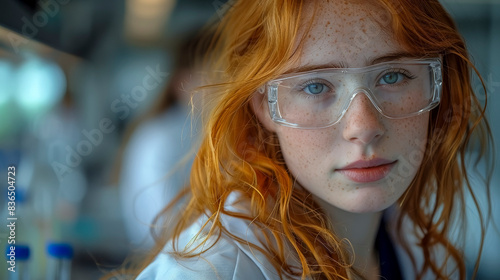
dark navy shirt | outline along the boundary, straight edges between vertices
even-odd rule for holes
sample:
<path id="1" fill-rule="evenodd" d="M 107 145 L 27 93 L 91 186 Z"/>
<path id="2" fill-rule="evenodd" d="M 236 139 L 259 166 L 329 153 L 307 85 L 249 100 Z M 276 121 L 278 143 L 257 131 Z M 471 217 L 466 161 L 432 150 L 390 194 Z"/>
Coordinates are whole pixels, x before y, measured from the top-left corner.
<path id="1" fill-rule="evenodd" d="M 375 247 L 378 252 L 379 256 L 380 266 L 380 271 L 381 279 L 396 280 L 403 279 L 400 268 L 397 256 L 392 242 L 388 234 L 384 220 L 383 218 L 382 220 L 377 234 Z"/>

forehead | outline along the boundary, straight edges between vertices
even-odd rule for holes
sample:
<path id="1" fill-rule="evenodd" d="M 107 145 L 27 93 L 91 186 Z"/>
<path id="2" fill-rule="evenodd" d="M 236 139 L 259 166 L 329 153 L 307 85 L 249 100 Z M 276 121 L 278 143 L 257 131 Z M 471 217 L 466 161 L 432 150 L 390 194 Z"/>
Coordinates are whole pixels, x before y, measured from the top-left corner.
<path id="1" fill-rule="evenodd" d="M 374 1 L 368 0 L 320 0 L 306 2 L 302 19 L 303 33 L 312 19 L 312 25 L 310 31 L 305 35 L 300 57 L 299 64 L 323 64 L 331 62 L 340 63 L 342 67 L 363 67 L 376 58 L 391 53 L 405 52 L 401 46 L 395 41 L 391 27 L 391 14 Z"/>

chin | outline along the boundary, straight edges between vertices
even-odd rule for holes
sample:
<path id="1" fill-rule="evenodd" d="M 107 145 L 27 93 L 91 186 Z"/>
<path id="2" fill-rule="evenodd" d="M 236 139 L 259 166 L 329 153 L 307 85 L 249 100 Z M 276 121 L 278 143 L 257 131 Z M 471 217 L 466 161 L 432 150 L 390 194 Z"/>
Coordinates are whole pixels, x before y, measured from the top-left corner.
<path id="1" fill-rule="evenodd" d="M 400 194 L 388 193 L 382 190 L 377 188 L 370 187 L 368 188 L 357 189 L 342 201 L 335 201 L 329 202 L 331 205 L 341 209 L 348 212 L 355 213 L 374 213 L 383 211 L 391 206 L 396 203 L 401 195 Z"/>
<path id="2" fill-rule="evenodd" d="M 379 205 L 376 204 L 370 205 L 357 205 L 350 208 L 344 209 L 343 210 L 348 212 L 355 213 L 363 214 L 364 213 L 375 213 L 383 211 L 393 205 L 393 203 L 389 204 Z"/>

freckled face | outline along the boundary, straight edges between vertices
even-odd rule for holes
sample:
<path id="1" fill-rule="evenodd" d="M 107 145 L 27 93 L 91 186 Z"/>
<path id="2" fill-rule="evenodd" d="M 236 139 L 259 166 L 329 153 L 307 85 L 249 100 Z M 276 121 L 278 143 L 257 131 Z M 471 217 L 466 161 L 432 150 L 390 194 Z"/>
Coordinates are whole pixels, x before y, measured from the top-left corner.
<path id="1" fill-rule="evenodd" d="M 300 185 L 327 204 L 351 212 L 374 212 L 383 210 L 397 201 L 409 186 L 420 165 L 427 137 L 428 113 L 409 118 L 396 120 L 386 118 L 379 113 L 364 94 L 357 94 L 341 121 L 333 126 L 323 129 L 307 130 L 287 127 L 268 121 L 268 127 L 277 134 L 287 166 Z M 294 67 L 332 63 L 351 68 L 368 66 L 373 59 L 392 53 L 405 52 L 393 38 L 388 15 L 379 7 L 367 4 L 366 1 L 339 1 L 322 1 L 316 12 L 314 26 L 307 36 L 299 61 Z M 356 161 L 367 161 L 375 159 L 383 160 L 392 163 L 384 169 L 376 170 L 368 170 L 360 177 L 353 173 L 341 171 Z M 305 18 L 309 18 L 312 13 L 313 1 L 309 1 L 305 8 Z M 377 179 L 381 172 L 385 175 L 381 179 Z"/>

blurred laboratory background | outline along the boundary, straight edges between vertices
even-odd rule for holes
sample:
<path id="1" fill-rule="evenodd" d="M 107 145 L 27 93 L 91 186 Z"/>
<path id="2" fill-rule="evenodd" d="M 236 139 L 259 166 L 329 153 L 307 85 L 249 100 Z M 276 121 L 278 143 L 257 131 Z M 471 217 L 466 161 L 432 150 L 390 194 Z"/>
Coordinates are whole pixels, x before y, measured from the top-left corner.
<path id="1" fill-rule="evenodd" d="M 8 210 L 8 166 L 15 166 L 17 241 L 30 246 L 29 269 L 32 279 L 44 279 L 56 260 L 70 266 L 71 279 L 96 279 L 119 266 L 130 253 L 145 250 L 153 243 L 148 230 L 153 218 L 186 181 L 192 157 L 188 153 L 196 141 L 197 120 L 191 118 L 189 91 L 200 84 L 201 69 L 193 67 L 194 58 L 203 54 L 203 44 L 198 37 L 208 20 L 217 20 L 229 6 L 225 0 L 2 0 L 0 6 L 0 179 L 2 190 L 0 200 L 0 244 L 3 251 L 8 241 L 10 230 L 3 223 L 7 224 Z M 487 112 L 496 142 L 496 167 L 491 186 L 493 220 L 500 226 L 500 109 L 500 11 L 500 0 L 441 0 L 453 16 L 466 40 L 474 61 L 484 79 L 489 92 Z M 496 279 L 500 273 L 500 231 L 489 227 L 478 279 Z M 477 217 L 471 215 L 469 225 L 473 240 L 479 240 Z M 0 279 L 6 279 L 8 263 L 2 260 L 0 264 Z M 472 257 L 477 249 L 477 242 L 467 242 L 467 254 Z M 474 88 L 481 92 L 481 83 L 475 79 Z M 486 198 L 484 193 L 479 197 L 481 204 Z M 480 100 L 485 103 L 484 94 L 479 94 Z M 478 168 L 485 170 L 484 162 Z"/>

